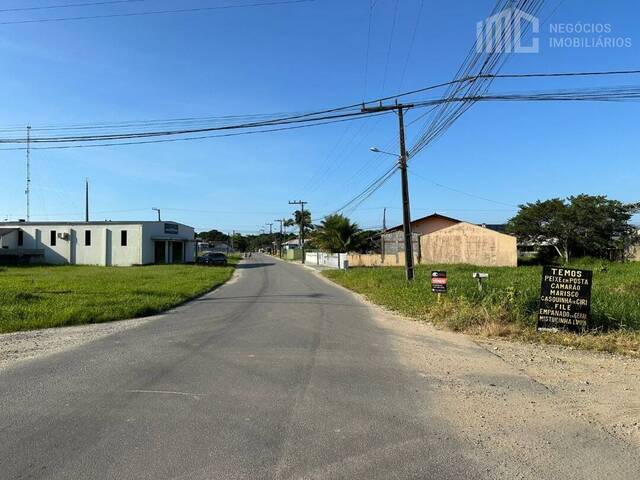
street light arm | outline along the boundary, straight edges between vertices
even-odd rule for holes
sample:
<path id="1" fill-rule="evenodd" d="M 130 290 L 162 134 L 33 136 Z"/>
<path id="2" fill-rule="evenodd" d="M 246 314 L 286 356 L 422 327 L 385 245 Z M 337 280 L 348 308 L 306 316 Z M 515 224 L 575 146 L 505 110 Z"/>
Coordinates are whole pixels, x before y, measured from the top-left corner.
<path id="1" fill-rule="evenodd" d="M 375 153 L 379 153 L 395 157 L 395 158 L 399 158 L 400 156 L 399 154 L 395 154 L 390 152 L 384 151 L 376 147 L 371 147 L 370 150 L 371 151 Z"/>

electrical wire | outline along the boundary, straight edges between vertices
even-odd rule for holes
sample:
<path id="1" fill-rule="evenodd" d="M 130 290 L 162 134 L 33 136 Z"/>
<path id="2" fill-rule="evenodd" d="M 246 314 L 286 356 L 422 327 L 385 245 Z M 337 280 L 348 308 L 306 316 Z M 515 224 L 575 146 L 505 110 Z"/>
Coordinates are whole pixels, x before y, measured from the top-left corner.
<path id="1" fill-rule="evenodd" d="M 110 0 L 108 1 L 102 1 L 67 4 L 49 5 L 29 7 L 21 7 L 0 9 L 0 13 L 10 12 L 29 11 L 42 10 L 57 9 L 81 7 L 92 6 L 97 6 L 117 4 L 138 3 L 150 0 Z"/>
<path id="2" fill-rule="evenodd" d="M 6 21 L 0 22 L 0 25 L 11 25 L 24 24 L 45 23 L 88 20 L 114 18 L 168 14 L 180 14 L 219 10 L 223 10 L 254 7 L 289 5 L 313 2 L 316 0 L 277 0 L 266 2 L 235 5 L 224 5 L 208 7 L 185 8 L 181 9 L 120 13 L 93 15 L 89 15 L 72 17 L 64 17 L 37 19 L 18 20 Z"/>
<path id="3" fill-rule="evenodd" d="M 407 69 L 411 56 L 413 49 L 420 20 L 423 9 L 424 4 L 424 0 L 420 0 L 420 4 L 416 18 L 408 50 L 407 49 L 407 54 L 402 70 L 399 85 L 400 90 L 403 84 Z"/>

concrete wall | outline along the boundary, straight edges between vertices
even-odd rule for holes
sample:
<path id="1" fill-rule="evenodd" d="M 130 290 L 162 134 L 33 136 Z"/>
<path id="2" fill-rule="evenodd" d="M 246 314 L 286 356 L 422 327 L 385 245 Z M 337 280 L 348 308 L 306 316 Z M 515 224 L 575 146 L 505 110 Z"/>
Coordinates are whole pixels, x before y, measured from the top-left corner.
<path id="1" fill-rule="evenodd" d="M 393 231 L 382 235 L 382 243 L 381 247 L 385 254 L 393 254 L 401 252 L 404 252 L 404 235 L 403 231 Z M 419 256 L 420 248 L 420 235 L 412 231 L 413 247 L 413 253 Z"/>
<path id="2" fill-rule="evenodd" d="M 165 233 L 164 222 L 110 223 L 46 224 L 30 224 L 26 223 L 6 224 L 2 226 L 20 228 L 23 232 L 23 245 L 18 247 L 18 232 L 12 232 L 0 238 L 0 245 L 12 249 L 42 249 L 44 253 L 43 263 L 58 265 L 67 264 L 115 266 L 125 266 L 154 263 L 154 246 L 153 237 L 159 237 L 166 240 L 166 248 L 170 250 L 170 241 L 184 242 L 184 261 L 194 261 L 194 228 L 178 223 L 178 234 Z M 121 245 L 121 231 L 127 231 L 127 246 Z M 85 231 L 91 232 L 91 245 L 85 245 Z M 56 233 L 56 245 L 51 245 L 51 231 Z M 66 234 L 68 239 L 59 238 L 57 234 Z M 171 257 L 170 253 L 165 257 L 170 261 Z"/>
<path id="3" fill-rule="evenodd" d="M 301 260 L 302 256 L 302 250 L 300 249 L 284 249 L 282 253 L 284 258 L 288 260 Z"/>
<path id="4" fill-rule="evenodd" d="M 195 244 L 194 240 L 195 236 L 193 228 L 186 225 L 175 222 L 146 222 L 142 224 L 142 243 L 141 262 L 144 264 L 153 264 L 155 260 L 154 240 L 151 238 L 160 238 L 166 241 L 165 250 L 165 258 L 167 262 L 171 262 L 171 250 L 169 242 L 174 241 L 184 241 L 184 261 L 191 262 L 195 260 Z M 165 223 L 178 225 L 178 233 L 165 233 Z"/>
<path id="5" fill-rule="evenodd" d="M 140 225 L 124 224 L 95 225 L 91 224 L 84 225 L 79 223 L 74 225 L 60 224 L 36 225 L 25 224 L 16 226 L 23 231 L 23 244 L 20 248 L 17 243 L 18 233 L 14 232 L 2 238 L 2 244 L 10 248 L 39 249 L 44 249 L 44 263 L 56 265 L 70 264 L 99 265 L 129 265 L 141 263 L 140 256 Z M 127 246 L 120 246 L 120 233 L 123 229 L 127 231 Z M 91 240 L 90 245 L 85 245 L 85 231 L 91 232 Z M 51 244 L 51 232 L 55 232 L 56 240 L 55 245 Z M 68 238 L 59 238 L 59 233 Z"/>
<path id="6" fill-rule="evenodd" d="M 383 257 L 379 254 L 353 254 L 355 253 L 348 254 L 347 259 L 349 263 L 349 267 L 367 267 L 390 266 L 405 266 L 405 259 L 404 252 L 400 252 L 396 254 L 388 254 Z M 417 255 L 414 255 L 414 263 L 419 264 L 419 259 Z"/>
<path id="7" fill-rule="evenodd" d="M 488 266 L 517 266 L 517 241 L 515 237 L 503 234 L 472 224 L 462 222 L 449 227 L 421 237 L 421 259 L 423 264 L 444 263 L 450 264 L 459 263 Z"/>
<path id="8" fill-rule="evenodd" d="M 312 265 L 327 266 L 327 267 L 343 269 L 348 256 L 346 253 L 336 253 L 314 252 L 305 252 L 305 263 Z"/>

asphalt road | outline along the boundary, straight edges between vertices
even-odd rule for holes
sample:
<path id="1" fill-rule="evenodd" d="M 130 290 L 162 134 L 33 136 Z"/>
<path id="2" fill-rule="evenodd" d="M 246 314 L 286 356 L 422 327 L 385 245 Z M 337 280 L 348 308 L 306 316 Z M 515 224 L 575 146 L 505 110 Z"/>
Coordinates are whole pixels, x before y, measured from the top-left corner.
<path id="1" fill-rule="evenodd" d="M 506 464 L 519 461 L 517 456 L 484 456 L 462 431 L 461 423 L 445 415 L 443 403 L 455 403 L 456 396 L 443 397 L 438 384 L 427 381 L 405 358 L 398 342 L 410 342 L 414 353 L 443 343 L 422 344 L 419 337 L 373 317 L 371 309 L 347 292 L 324 281 L 305 268 L 259 256 L 239 266 L 239 277 L 229 284 L 158 319 L 63 352 L 17 364 L 0 373 L 0 479 L 44 478 L 61 479 L 149 479 L 428 478 L 433 479 L 500 478 Z M 577 445 L 608 454 L 610 463 L 618 453 L 627 466 L 613 471 L 617 478 L 633 478 L 633 454 L 605 436 L 594 437 Z M 550 478 L 548 466 L 509 472 L 541 472 L 539 478 Z M 586 459 L 584 469 L 590 471 L 604 462 Z M 578 478 L 592 478 L 572 468 Z"/>

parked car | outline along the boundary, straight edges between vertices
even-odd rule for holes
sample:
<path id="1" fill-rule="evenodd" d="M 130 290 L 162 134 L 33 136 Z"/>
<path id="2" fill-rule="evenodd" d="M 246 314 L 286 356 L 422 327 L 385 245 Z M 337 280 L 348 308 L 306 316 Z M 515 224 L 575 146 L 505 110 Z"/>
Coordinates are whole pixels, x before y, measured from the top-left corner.
<path id="1" fill-rule="evenodd" d="M 217 265 L 227 265 L 228 261 L 226 256 L 222 253 L 211 252 L 207 252 L 197 258 L 196 261 L 197 264 L 210 266 Z"/>

